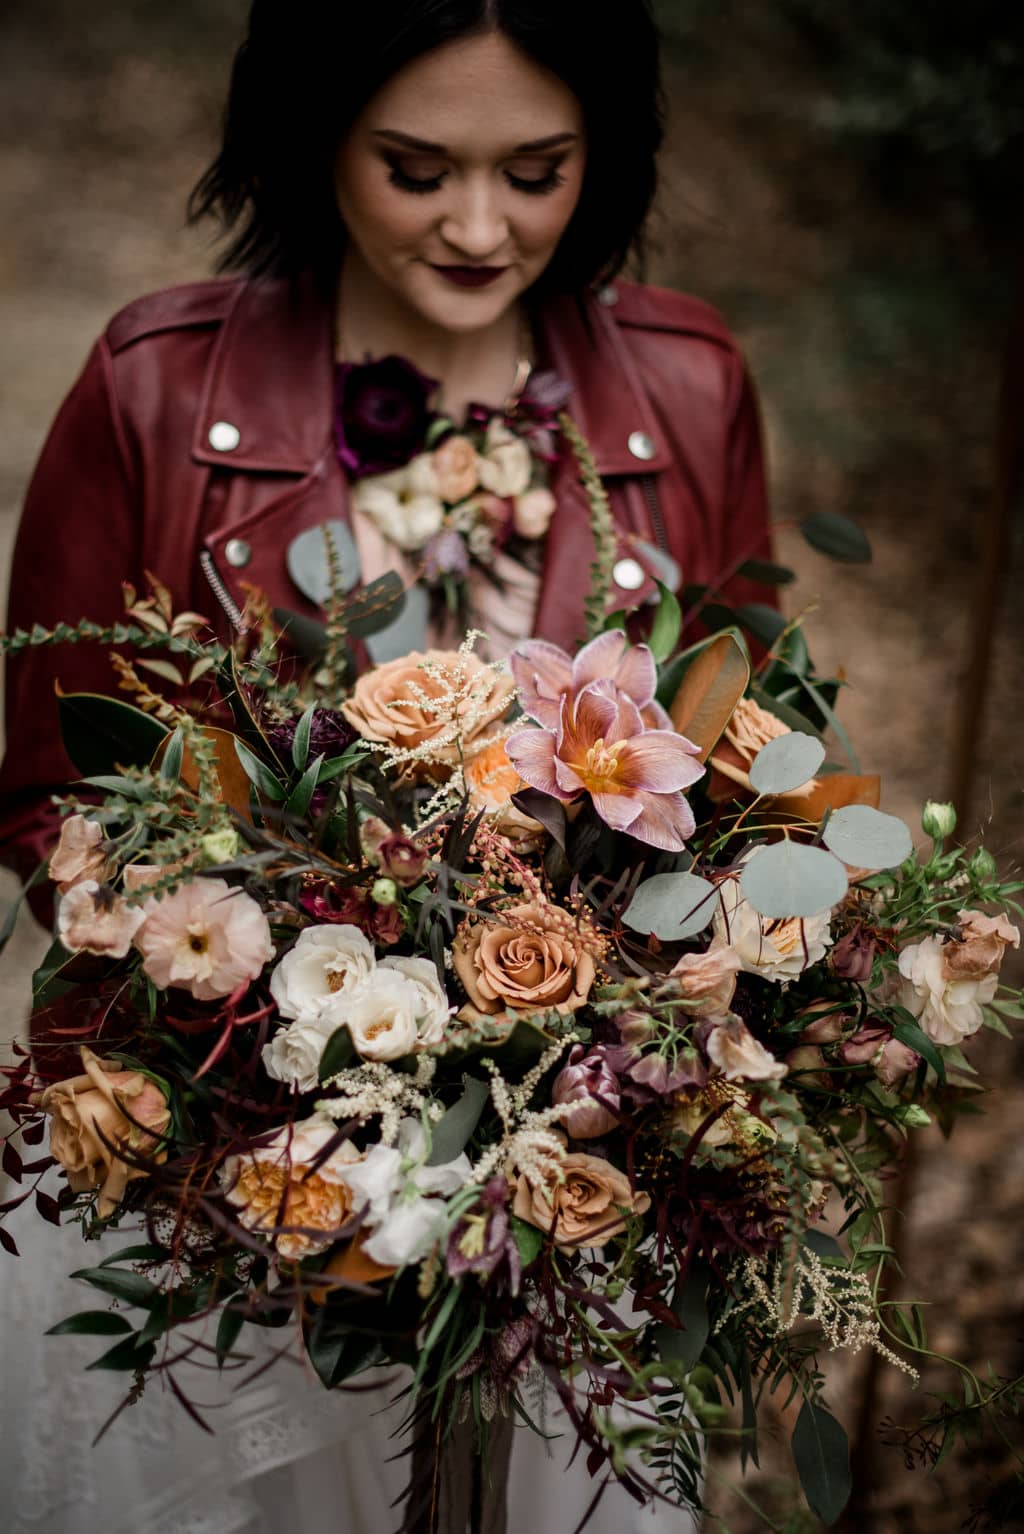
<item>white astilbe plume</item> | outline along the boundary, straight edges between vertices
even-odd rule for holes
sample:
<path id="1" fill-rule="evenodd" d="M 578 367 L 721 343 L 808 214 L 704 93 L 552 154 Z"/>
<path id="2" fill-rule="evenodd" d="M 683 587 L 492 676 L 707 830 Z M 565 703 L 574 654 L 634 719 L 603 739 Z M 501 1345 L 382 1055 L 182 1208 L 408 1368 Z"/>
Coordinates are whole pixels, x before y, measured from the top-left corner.
<path id="1" fill-rule="evenodd" d="M 380 1143 L 391 1146 L 396 1142 L 401 1119 L 408 1115 L 419 1117 L 424 1113 L 435 1123 L 443 1114 L 443 1106 L 430 1099 L 426 1091 L 436 1071 L 436 1060 L 428 1054 L 420 1054 L 414 1076 L 396 1071 L 384 1062 L 365 1062 L 359 1066 L 345 1069 L 324 1083 L 338 1094 L 321 1100 L 316 1105 L 317 1112 L 336 1121 L 355 1119 L 364 1122 L 373 1116 L 381 1119 Z"/>
<path id="2" fill-rule="evenodd" d="M 452 758 L 461 756 L 462 741 L 491 721 L 494 709 L 494 677 L 508 671 L 504 661 L 493 662 L 480 669 L 459 663 L 472 654 L 477 641 L 485 636 L 481 630 L 470 629 L 459 648 L 456 662 L 443 665 L 429 659 L 424 660 L 421 668 L 439 690 L 435 696 L 415 681 L 409 680 L 407 697 L 393 699 L 390 707 L 414 706 L 440 726 L 429 739 L 417 745 L 408 747 L 371 742 L 373 749 L 380 751 L 384 770 L 400 769 L 417 765 L 452 767 Z M 497 733 L 473 738 L 473 751 L 479 751 L 491 743 Z"/>
<path id="3" fill-rule="evenodd" d="M 561 1162 L 565 1150 L 564 1141 L 552 1128 L 571 1114 L 577 1104 L 560 1104 L 537 1110 L 529 1110 L 528 1103 L 539 1082 L 578 1037 L 571 1033 L 550 1046 L 520 1082 L 511 1085 L 502 1075 L 495 1061 L 487 1056 L 482 1062 L 491 1075 L 491 1098 L 503 1128 L 502 1138 L 489 1149 L 473 1169 L 472 1180 L 481 1185 L 504 1166 L 514 1166 L 536 1185 L 551 1185 L 551 1162 Z"/>

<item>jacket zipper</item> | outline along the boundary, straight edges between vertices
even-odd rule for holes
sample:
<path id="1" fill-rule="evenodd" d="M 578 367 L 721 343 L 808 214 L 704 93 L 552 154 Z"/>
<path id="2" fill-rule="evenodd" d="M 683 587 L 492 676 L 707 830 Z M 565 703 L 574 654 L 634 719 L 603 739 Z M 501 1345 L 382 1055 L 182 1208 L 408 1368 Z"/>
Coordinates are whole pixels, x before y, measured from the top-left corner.
<path id="1" fill-rule="evenodd" d="M 669 553 L 669 545 L 663 516 L 658 495 L 655 476 L 651 475 L 640 476 L 640 483 L 658 546 L 665 553 Z"/>
<path id="2" fill-rule="evenodd" d="M 220 605 L 234 628 L 238 631 L 242 632 L 242 613 L 228 591 L 217 569 L 212 556 L 208 549 L 200 552 L 200 563 L 207 580 Z"/>

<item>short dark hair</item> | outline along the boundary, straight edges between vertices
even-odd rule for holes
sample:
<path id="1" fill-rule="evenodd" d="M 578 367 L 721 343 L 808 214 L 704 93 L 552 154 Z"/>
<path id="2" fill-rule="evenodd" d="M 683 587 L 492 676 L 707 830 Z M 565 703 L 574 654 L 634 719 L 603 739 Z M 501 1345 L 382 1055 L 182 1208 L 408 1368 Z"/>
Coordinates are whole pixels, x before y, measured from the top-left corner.
<path id="1" fill-rule="evenodd" d="M 346 238 L 333 191 L 337 146 L 376 91 L 408 63 L 439 46 L 465 36 L 496 30 L 569 86 L 581 104 L 588 140 L 587 166 L 578 207 L 537 290 L 578 293 L 617 274 L 641 237 L 656 185 L 656 157 L 663 133 L 658 36 L 648 0 L 346 0 L 253 0 L 247 36 L 234 61 L 221 150 L 194 188 L 189 203 L 190 223 L 213 214 L 229 235 L 219 269 L 292 277 L 311 271 L 326 288 L 334 283 Z"/>

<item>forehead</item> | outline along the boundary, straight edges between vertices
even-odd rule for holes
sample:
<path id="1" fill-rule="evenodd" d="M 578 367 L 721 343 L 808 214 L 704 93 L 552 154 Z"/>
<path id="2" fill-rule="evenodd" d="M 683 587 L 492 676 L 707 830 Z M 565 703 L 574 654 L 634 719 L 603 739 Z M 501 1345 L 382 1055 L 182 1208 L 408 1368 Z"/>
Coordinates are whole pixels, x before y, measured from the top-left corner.
<path id="1" fill-rule="evenodd" d="M 369 132 L 391 130 L 477 155 L 507 151 L 519 144 L 566 132 L 583 133 L 582 111 L 575 95 L 558 77 L 529 58 L 498 32 L 454 41 L 415 60 L 388 81 L 372 99 L 362 115 L 362 124 Z"/>

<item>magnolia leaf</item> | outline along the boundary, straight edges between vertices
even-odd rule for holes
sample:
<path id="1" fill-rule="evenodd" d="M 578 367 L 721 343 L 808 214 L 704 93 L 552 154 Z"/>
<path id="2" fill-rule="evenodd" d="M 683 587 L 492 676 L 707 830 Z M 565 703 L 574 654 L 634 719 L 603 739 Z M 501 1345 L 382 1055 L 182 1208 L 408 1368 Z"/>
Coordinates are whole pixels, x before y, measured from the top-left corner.
<path id="1" fill-rule="evenodd" d="M 708 1271 L 695 1262 L 691 1267 L 682 1286 L 678 1285 L 671 1307 L 681 1323 L 679 1330 L 666 1324 L 657 1327 L 654 1340 L 658 1354 L 664 1360 L 692 1369 L 698 1363 L 708 1338 L 710 1325 L 707 1303 L 709 1279 Z"/>
<path id="2" fill-rule="evenodd" d="M 747 687 L 750 676 L 750 663 L 746 648 L 737 631 L 729 629 L 687 652 L 679 660 L 692 656 L 668 708 L 674 728 L 699 747 L 699 760 L 705 761 L 720 737 Z"/>
<path id="3" fill-rule="evenodd" d="M 355 1045 L 347 1025 L 342 1024 L 331 1034 L 321 1056 L 318 1072 L 318 1078 L 321 1083 L 327 1082 L 335 1075 L 349 1066 L 356 1057 Z"/>
<path id="4" fill-rule="evenodd" d="M 795 572 L 787 567 L 768 561 L 750 560 L 743 563 L 737 570 L 737 575 L 763 585 L 782 586 L 790 584 L 795 578 Z"/>
<path id="5" fill-rule="evenodd" d="M 818 551 L 840 562 L 857 563 L 866 563 L 871 561 L 872 556 L 870 544 L 865 533 L 857 524 L 840 513 L 827 511 L 811 514 L 799 524 L 800 531 L 807 542 Z"/>
<path id="6" fill-rule="evenodd" d="M 454 1160 L 464 1150 L 476 1127 L 489 1096 L 489 1084 L 477 1078 L 463 1076 L 463 1093 L 459 1099 L 431 1129 L 431 1150 L 426 1162 L 426 1166 L 439 1166 Z"/>
<path id="7" fill-rule="evenodd" d="M 851 1484 L 848 1441 L 844 1429 L 830 1413 L 806 1400 L 798 1417 L 792 1437 L 793 1457 L 809 1507 L 826 1525 L 831 1525 L 838 1519 L 850 1496 Z"/>
<path id="8" fill-rule="evenodd" d="M 286 554 L 287 569 L 296 587 L 315 605 L 324 606 L 332 594 L 324 524 L 318 524 L 297 535 L 289 545 Z M 359 555 L 351 529 L 341 520 L 332 520 L 326 523 L 339 567 L 341 592 L 348 592 L 358 584 L 361 572 Z"/>
<path id="9" fill-rule="evenodd" d="M 769 918 L 810 917 L 831 910 L 844 896 L 848 887 L 847 875 L 842 863 L 828 851 L 785 840 L 758 849 L 743 868 L 740 881 L 741 892 L 758 913 Z"/>
<path id="10" fill-rule="evenodd" d="M 760 603 L 742 604 L 735 609 L 735 618 L 758 640 L 767 648 L 773 647 L 787 627 L 787 621 L 774 607 Z"/>
<path id="11" fill-rule="evenodd" d="M 662 941 L 676 941 L 696 935 L 709 925 L 716 911 L 716 889 L 706 880 L 690 873 L 678 872 L 656 875 L 640 885 L 623 917 L 624 924 L 635 931 L 653 935 Z"/>
<path id="12" fill-rule="evenodd" d="M 118 767 L 148 767 L 156 749 L 170 734 L 168 727 L 140 709 L 120 700 L 89 693 L 58 693 L 58 715 L 64 748 L 81 777 L 111 773 Z"/>
<path id="13" fill-rule="evenodd" d="M 899 866 L 914 851 L 910 830 L 902 820 L 864 804 L 851 804 L 835 811 L 828 820 L 822 838 L 826 846 L 847 865 L 875 870 Z"/>
<path id="14" fill-rule="evenodd" d="M 231 732 L 215 727 L 203 725 L 202 734 L 212 747 L 220 790 L 220 802 L 228 806 L 247 822 L 252 823 L 249 808 L 249 779 L 240 762 L 236 746 L 246 750 Z M 177 779 L 193 792 L 197 792 L 199 787 L 199 774 L 193 755 L 183 741 Z M 172 767 L 176 748 L 175 741 L 182 738 L 176 733 L 162 740 L 150 764 L 164 775 L 169 759 Z"/>
<path id="15" fill-rule="evenodd" d="M 840 809 L 849 805 L 867 805 L 877 808 L 881 792 L 880 776 L 837 773 L 822 776 L 805 792 L 782 796 L 774 807 L 812 822 L 819 822 L 827 811 Z"/>
<path id="16" fill-rule="evenodd" d="M 749 768 L 749 777 L 754 790 L 761 795 L 773 795 L 792 791 L 809 782 L 815 775 L 825 758 L 825 748 L 816 737 L 792 731 L 767 742 L 760 750 Z"/>

